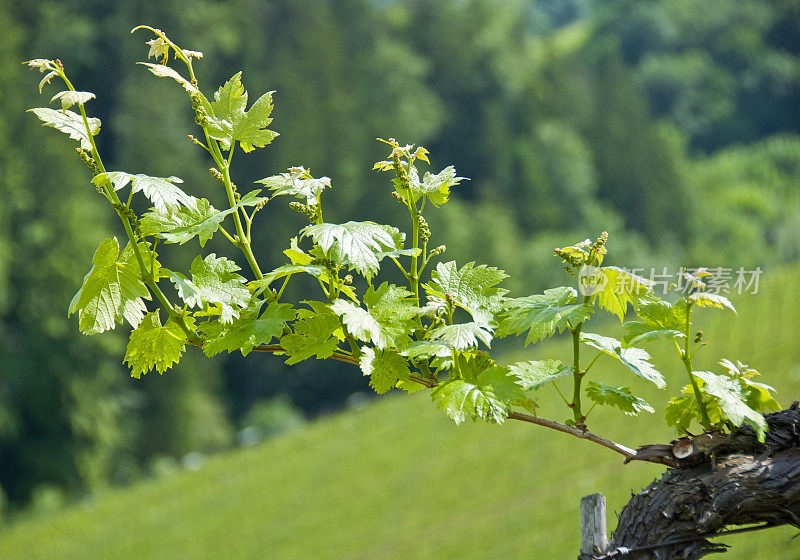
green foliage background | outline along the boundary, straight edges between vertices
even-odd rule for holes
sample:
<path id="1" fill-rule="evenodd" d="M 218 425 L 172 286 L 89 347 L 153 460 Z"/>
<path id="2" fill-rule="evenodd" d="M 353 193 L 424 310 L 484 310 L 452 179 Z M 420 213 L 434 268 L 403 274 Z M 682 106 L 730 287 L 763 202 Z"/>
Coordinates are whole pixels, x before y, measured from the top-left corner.
<path id="1" fill-rule="evenodd" d="M 374 137 L 391 137 L 428 146 L 438 167 L 453 163 L 469 181 L 454 200 L 430 221 L 435 238 L 448 244 L 448 258 L 489 263 L 510 272 L 512 295 L 524 295 L 549 286 L 562 274 L 551 248 L 604 229 L 611 233 L 616 265 L 775 267 L 800 260 L 800 6 L 794 1 L 664 0 L 653 2 L 570 0 L 332 0 L 108 2 L 89 0 L 0 2 L 0 272 L 0 487 L 15 506 L 43 500 L 50 488 L 74 496 L 148 473 L 154 458 L 224 448 L 254 403 L 284 393 L 310 417 L 340 407 L 351 393 L 365 389 L 365 381 L 354 367 L 302 363 L 287 371 L 280 360 L 254 357 L 207 360 L 191 351 L 174 373 L 131 380 L 117 362 L 125 340 L 121 334 L 82 338 L 64 312 L 86 269 L 72 264 L 89 260 L 97 239 L 114 227 L 65 140 L 40 127 L 23 111 L 34 104 L 34 80 L 19 63 L 33 57 L 61 57 L 75 82 L 99 95 L 92 107 L 105 123 L 99 141 L 113 168 L 184 178 L 188 192 L 214 200 L 218 196 L 199 151 L 184 139 L 194 118 L 180 91 L 132 63 L 141 58 L 141 43 L 126 33 L 139 22 L 161 27 L 180 44 L 206 53 L 199 70 L 202 82 L 220 84 L 241 67 L 252 93 L 277 90 L 274 128 L 282 134 L 264 154 L 241 158 L 236 181 L 242 185 L 300 163 L 334 179 L 338 193 L 328 210 L 337 218 L 399 222 L 384 179 L 369 169 L 383 152 Z M 263 263 L 276 264 L 287 237 L 303 220 L 267 207 L 260 215 L 253 242 Z M 176 249 L 171 257 L 188 262 L 191 256 Z"/>

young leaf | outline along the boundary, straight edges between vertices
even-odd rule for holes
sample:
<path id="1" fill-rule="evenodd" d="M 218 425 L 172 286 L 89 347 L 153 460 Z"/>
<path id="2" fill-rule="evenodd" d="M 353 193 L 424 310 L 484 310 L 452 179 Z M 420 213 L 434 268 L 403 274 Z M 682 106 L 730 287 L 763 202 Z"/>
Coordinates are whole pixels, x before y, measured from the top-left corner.
<path id="1" fill-rule="evenodd" d="M 28 110 L 35 114 L 43 123 L 46 126 L 54 128 L 66 134 L 72 139 L 79 141 L 81 148 L 88 150 L 92 150 L 92 145 L 82 118 L 80 115 L 68 110 L 57 110 L 49 108 L 34 108 Z M 100 120 L 89 116 L 88 121 L 91 135 L 96 136 L 100 131 Z"/>
<path id="2" fill-rule="evenodd" d="M 731 302 L 725 297 L 718 294 L 702 292 L 697 292 L 692 294 L 688 297 L 689 303 L 696 304 L 701 307 L 705 307 L 721 309 L 728 309 L 736 313 L 737 313 Z"/>
<path id="3" fill-rule="evenodd" d="M 140 222 L 140 232 L 144 236 L 156 235 L 169 243 L 183 244 L 197 236 L 202 247 L 211 239 L 226 215 L 214 208 L 207 199 L 196 199 L 192 204 L 161 210 L 153 210 L 144 214 Z"/>
<path id="4" fill-rule="evenodd" d="M 409 182 L 411 191 L 415 202 L 422 196 L 426 196 L 435 206 L 439 206 L 447 202 L 451 188 L 457 185 L 466 178 L 456 176 L 456 171 L 453 166 L 449 166 L 437 174 L 425 173 L 424 177 L 420 180 L 418 172 L 416 168 L 412 166 L 409 173 Z"/>
<path id="5" fill-rule="evenodd" d="M 444 358 L 449 358 L 453 355 L 450 347 L 444 344 L 427 340 L 421 341 L 413 341 L 406 349 L 402 351 L 402 355 L 406 356 L 409 360 L 414 361 L 420 359 L 427 359 L 435 357 Z"/>
<path id="6" fill-rule="evenodd" d="M 724 359 L 719 362 L 725 369 L 727 375 L 739 381 L 742 391 L 745 396 L 745 401 L 750 407 L 759 412 L 763 411 L 780 410 L 781 406 L 771 395 L 776 391 L 773 387 L 759 382 L 753 381 L 753 377 L 760 375 L 758 371 L 738 361 L 735 364 L 729 360 Z"/>
<path id="7" fill-rule="evenodd" d="M 204 259 L 197 255 L 191 265 L 192 281 L 188 279 L 180 273 L 172 272 L 170 278 L 176 286 L 180 297 L 190 307 L 207 305 L 214 305 L 219 307 L 220 319 L 223 323 L 228 323 L 239 316 L 239 309 L 247 306 L 251 296 L 250 292 L 245 285 L 246 279 L 235 273 L 239 268 L 234 262 L 222 257 L 218 258 L 212 253 Z"/>
<path id="8" fill-rule="evenodd" d="M 762 415 L 748 406 L 745 402 L 741 386 L 735 379 L 725 376 L 706 371 L 693 371 L 692 375 L 703 381 L 702 392 L 715 398 L 725 418 L 737 427 L 746 422 L 754 428 L 760 441 L 764 441 L 764 435 L 768 428 L 766 421 Z"/>
<path id="9" fill-rule="evenodd" d="M 453 377 L 435 387 L 432 391 L 432 399 L 457 425 L 469 418 L 475 419 L 480 418 L 499 424 L 505 420 L 512 406 L 529 400 L 524 390 L 509 373 L 509 368 L 497 366 L 485 355 L 458 359 L 462 377 Z"/>
<path id="10" fill-rule="evenodd" d="M 125 319 L 136 329 L 147 311 L 143 299 L 151 299 L 149 292 L 140 278 L 140 272 L 133 249 L 129 244 L 120 255 L 117 238 L 108 238 L 101 243 L 92 258 L 93 266 L 85 277 L 82 286 L 70 303 L 68 316 L 79 312 L 79 328 L 82 333 L 91 335 L 114 329 L 117 322 L 122 323 Z"/>
<path id="11" fill-rule="evenodd" d="M 244 357 L 257 345 L 268 344 L 274 338 L 280 338 L 286 323 L 295 319 L 296 313 L 290 304 L 280 304 L 272 301 L 262 313 L 258 314 L 263 302 L 260 302 L 256 307 L 252 307 L 242 310 L 238 318 L 227 324 L 220 321 L 213 321 L 202 325 L 203 330 L 207 337 L 203 345 L 203 352 L 208 356 L 212 356 L 226 350 L 230 353 L 239 350 Z"/>
<path id="12" fill-rule="evenodd" d="M 90 92 L 65 90 L 67 91 L 62 91 L 54 95 L 51 99 L 51 103 L 57 99 L 61 101 L 62 110 L 68 109 L 75 104 L 83 105 L 90 100 L 95 98 L 94 94 Z"/>
<path id="13" fill-rule="evenodd" d="M 164 326 L 162 326 L 158 311 L 148 313 L 142 322 L 131 333 L 125 356 L 125 360 L 131 369 L 131 376 L 137 378 L 154 368 L 162 374 L 180 360 L 186 344 L 186 335 L 177 322 L 170 317 Z"/>
<path id="14" fill-rule="evenodd" d="M 269 116 L 273 108 L 272 101 L 272 92 L 268 92 L 255 101 L 249 111 L 246 110 L 248 95 L 241 82 L 241 71 L 231 78 L 214 93 L 214 101 L 209 102 L 213 112 L 213 117 L 210 116 L 209 135 L 220 141 L 224 150 L 229 150 L 237 141 L 245 152 L 249 152 L 258 147 L 263 147 L 269 144 L 278 134 L 266 128 L 272 120 Z"/>
<path id="15" fill-rule="evenodd" d="M 613 338 L 591 333 L 581 333 L 581 342 L 602 352 L 616 359 L 636 375 L 654 384 L 659 388 L 664 388 L 666 383 L 661 373 L 656 370 L 650 362 L 650 356 L 644 349 L 629 347 L 623 348 L 621 342 Z"/>
<path id="16" fill-rule="evenodd" d="M 560 377 L 573 374 L 573 368 L 557 360 L 552 360 L 520 362 L 513 364 L 509 366 L 510 374 L 517 378 L 517 383 L 524 388 L 528 390 L 537 389 L 550 382 Z"/>
<path id="17" fill-rule="evenodd" d="M 639 397 L 633 395 L 629 387 L 620 387 L 608 385 L 600 382 L 589 381 L 586 388 L 586 395 L 594 402 L 601 405 L 610 405 L 618 408 L 628 415 L 637 416 L 640 412 L 645 411 L 653 413 L 654 409 L 645 401 Z"/>
<path id="18" fill-rule="evenodd" d="M 172 68 L 163 64 L 156 64 L 144 62 L 139 62 L 138 64 L 145 66 L 157 77 L 167 77 L 173 79 L 183 86 L 186 91 L 190 93 L 199 93 L 199 90 L 175 70 Z"/>
<path id="19" fill-rule="evenodd" d="M 91 180 L 95 185 L 111 184 L 115 190 L 120 190 L 130 183 L 133 193 L 141 191 L 153 204 L 157 211 L 165 213 L 173 209 L 177 209 L 180 204 L 188 207 L 196 205 L 196 198 L 187 194 L 173 183 L 183 183 L 182 179 L 175 177 L 160 178 L 139 174 L 132 174 L 120 171 L 114 171 L 98 174 Z"/>
<path id="20" fill-rule="evenodd" d="M 595 295 L 598 304 L 604 309 L 615 315 L 622 321 L 626 312 L 628 305 L 632 305 L 641 297 L 652 291 L 652 283 L 645 278 L 616 267 L 602 267 L 602 271 L 606 279 L 605 287 Z"/>
<path id="21" fill-rule="evenodd" d="M 205 198 L 198 199 L 193 197 L 182 206 L 160 209 L 155 209 L 145 214 L 140 221 L 140 230 L 143 236 L 156 235 L 169 243 L 177 243 L 182 244 L 197 236 L 202 247 L 210 240 L 219 228 L 226 216 L 236 211 L 239 207 L 255 205 L 268 199 L 254 196 L 258 191 L 253 191 L 244 197 L 234 207 L 221 211 L 216 210 Z"/>
<path id="22" fill-rule="evenodd" d="M 667 424 L 675 427 L 679 430 L 687 433 L 693 420 L 700 420 L 701 414 L 697 402 L 693 394 L 687 394 L 682 396 L 670 398 L 665 409 L 665 416 Z M 682 392 L 691 392 L 691 386 L 686 386 Z"/>
<path id="23" fill-rule="evenodd" d="M 335 224 L 325 223 L 306 227 L 301 233 L 305 236 L 310 236 L 322 249 L 326 253 L 338 263 L 356 271 L 366 278 L 370 279 L 377 273 L 382 252 L 402 249 L 402 245 L 398 246 L 397 241 L 393 233 L 397 229 L 390 226 L 381 225 L 371 222 L 357 222 L 351 221 L 343 224 Z"/>
<path id="24" fill-rule="evenodd" d="M 308 170 L 303 167 L 292 167 L 288 172 L 255 181 L 257 183 L 263 184 L 272 192 L 272 196 L 287 195 L 303 200 L 310 206 L 318 206 L 320 197 L 323 190 L 332 186 L 329 177 L 312 178 Z"/>
<path id="25" fill-rule="evenodd" d="M 432 330 L 429 334 L 430 341 L 431 340 L 443 343 L 449 347 L 458 350 L 464 350 L 478 346 L 478 341 L 483 342 L 487 347 L 491 347 L 492 333 L 487 327 L 473 321 L 471 322 L 440 326 Z"/>
<path id="26" fill-rule="evenodd" d="M 431 282 L 423 285 L 428 295 L 443 300 L 450 298 L 458 306 L 470 313 L 474 320 L 482 326 L 489 327 L 494 321 L 494 315 L 499 311 L 502 299 L 507 291 L 495 286 L 508 277 L 501 269 L 482 265 L 476 266 L 471 261 L 458 270 L 455 260 L 445 263 L 438 263 L 436 269 L 432 274 Z"/>
<path id="27" fill-rule="evenodd" d="M 364 375 L 370 376 L 369 385 L 379 394 L 385 393 L 397 385 L 399 381 L 407 380 L 410 373 L 406 359 L 393 350 L 383 350 L 371 348 L 365 348 L 359 363 L 360 367 Z"/>
<path id="28" fill-rule="evenodd" d="M 574 327 L 589 318 L 592 312 L 592 308 L 577 302 L 577 291 L 570 287 L 560 287 L 547 290 L 542 294 L 507 300 L 503 305 L 504 308 L 496 334 L 497 338 L 513 334 L 519 335 L 529 329 L 525 345 L 541 340 L 557 332 L 562 332 L 566 329 Z"/>

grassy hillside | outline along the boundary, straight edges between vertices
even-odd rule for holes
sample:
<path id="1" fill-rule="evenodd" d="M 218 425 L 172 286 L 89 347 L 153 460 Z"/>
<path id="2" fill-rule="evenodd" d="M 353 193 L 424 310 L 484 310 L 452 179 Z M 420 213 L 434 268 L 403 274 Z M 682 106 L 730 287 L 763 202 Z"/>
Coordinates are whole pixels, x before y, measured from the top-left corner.
<path id="1" fill-rule="evenodd" d="M 49 517 L 17 523 L 0 531 L 0 558 L 7 559 L 243 559 L 400 559 L 575 558 L 579 540 L 578 499 L 589 492 L 604 491 L 614 512 L 626 502 L 631 489 L 638 490 L 662 470 L 642 463 L 623 466 L 618 456 L 605 449 L 532 426 L 511 422 L 501 427 L 479 424 L 455 427 L 422 396 L 385 398 L 363 409 L 333 416 L 254 448 L 227 453 L 208 460 L 198 472 L 186 472 L 97 496 L 92 502 Z M 783 404 L 800 397 L 800 346 L 796 339 L 800 320 L 800 287 L 793 271 L 768 275 L 760 294 L 738 297 L 739 320 L 719 312 L 703 311 L 703 329 L 712 344 L 697 367 L 709 367 L 721 355 L 751 363 L 765 373 L 762 380 L 778 387 Z M 619 422 L 603 410 L 592 413 L 591 428 L 629 445 L 665 440 L 673 436 L 662 420 L 664 395 L 644 387 L 640 393 L 657 405 L 657 415 Z M 734 546 L 728 560 L 751 558 L 787 559 L 800 557 L 800 543 L 790 540 L 792 529 L 777 530 L 723 539 Z M 684 382 L 677 359 L 654 345 L 651 350 L 674 385 Z M 625 372 L 606 362 L 591 375 L 640 386 Z M 546 348 L 548 355 L 568 355 L 569 348 L 558 340 Z M 566 415 L 545 404 L 542 414 L 562 420 Z M 544 400 L 555 401 L 554 394 L 543 392 Z"/>

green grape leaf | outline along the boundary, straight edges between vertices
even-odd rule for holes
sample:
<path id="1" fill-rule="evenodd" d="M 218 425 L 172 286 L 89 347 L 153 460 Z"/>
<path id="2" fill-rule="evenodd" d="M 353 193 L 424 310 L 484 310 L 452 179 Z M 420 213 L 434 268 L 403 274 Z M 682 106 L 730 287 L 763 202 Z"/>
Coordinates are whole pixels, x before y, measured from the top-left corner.
<path id="1" fill-rule="evenodd" d="M 440 342 L 435 342 L 427 340 L 421 341 L 414 341 L 401 353 L 410 360 L 426 359 L 434 357 L 444 358 L 448 358 L 452 357 L 452 349 L 448 346 Z"/>
<path id="2" fill-rule="evenodd" d="M 363 341 L 371 341 L 379 350 L 391 347 L 403 349 L 411 342 L 408 333 L 414 324 L 418 309 L 414 302 L 412 294 L 403 288 L 383 282 L 377 290 L 370 286 L 364 296 L 364 303 L 368 306 L 366 310 L 346 300 L 338 299 L 331 306 L 332 311 L 340 316 L 348 331 L 356 338 Z"/>
<path id="3" fill-rule="evenodd" d="M 468 312 L 476 322 L 485 327 L 490 327 L 494 321 L 494 315 L 500 310 L 502 298 L 508 291 L 496 286 L 509 276 L 502 270 L 484 265 L 475 266 L 471 261 L 458 270 L 455 260 L 444 263 L 440 262 L 431 276 L 431 281 L 423 286 L 429 296 L 441 300 L 445 300 L 449 297 L 455 304 Z"/>
<path id="4" fill-rule="evenodd" d="M 144 214 L 140 221 L 140 231 L 143 236 L 156 235 L 169 243 L 183 244 L 197 236 L 202 247 L 212 238 L 226 215 L 216 210 L 206 198 L 196 199 L 194 203 L 169 209 L 159 210 L 153 210 Z"/>
<path id="5" fill-rule="evenodd" d="M 132 174 L 121 171 L 114 171 L 97 174 L 92 180 L 95 185 L 111 184 L 115 190 L 119 190 L 130 184 L 134 194 L 141 191 L 153 204 L 157 211 L 166 212 L 181 205 L 189 207 L 196 205 L 196 198 L 187 194 L 174 183 L 183 183 L 182 179 L 175 177 L 160 178 L 139 174 Z"/>
<path id="6" fill-rule="evenodd" d="M 687 433 L 693 420 L 701 418 L 701 414 L 694 395 L 684 395 L 677 397 L 672 397 L 668 402 L 665 411 L 665 416 L 667 424 L 675 427 L 680 431 Z M 691 390 L 691 387 L 685 386 L 683 393 L 687 389 Z"/>
<path id="7" fill-rule="evenodd" d="M 420 383 L 410 380 L 404 380 L 400 379 L 395 387 L 404 391 L 410 395 L 415 393 L 426 388 L 426 386 Z"/>
<path id="8" fill-rule="evenodd" d="M 249 289 L 245 285 L 246 279 L 235 272 L 241 269 L 233 262 L 223 257 L 218 258 L 213 253 L 204 258 L 197 256 L 193 261 L 191 267 L 192 279 L 188 280 L 185 276 L 176 272 L 170 272 L 170 279 L 175 285 L 182 300 L 190 307 L 209 305 L 217 306 L 220 314 L 220 320 L 224 323 L 228 323 L 239 316 L 239 308 L 247 307 L 251 296 Z"/>
<path id="9" fill-rule="evenodd" d="M 287 172 L 255 181 L 257 183 L 263 184 L 272 192 L 272 196 L 288 195 L 305 201 L 308 206 L 318 206 L 323 189 L 332 187 L 329 177 L 312 178 L 308 170 L 303 167 L 293 167 Z"/>
<path id="10" fill-rule="evenodd" d="M 560 287 L 547 290 L 542 294 L 506 300 L 503 305 L 504 309 L 500 316 L 499 326 L 496 333 L 497 338 L 513 334 L 518 335 L 529 330 L 525 345 L 536 342 L 568 328 L 573 328 L 590 317 L 593 311 L 590 307 L 577 302 L 577 291 L 570 287 Z"/>
<path id="11" fill-rule="evenodd" d="M 190 93 L 199 93 L 198 89 L 171 67 L 161 64 L 156 64 L 144 62 L 136 63 L 145 66 L 149 69 L 151 73 L 158 77 L 167 77 L 173 79 L 183 86 L 186 91 Z"/>
<path id="12" fill-rule="evenodd" d="M 50 101 L 51 103 L 56 100 L 60 100 L 61 104 L 63 110 L 69 109 L 71 106 L 76 104 L 83 105 L 90 100 L 96 98 L 95 94 L 90 92 L 65 90 L 58 93 L 53 96 Z"/>
<path id="13" fill-rule="evenodd" d="M 147 314 L 142 322 L 131 333 L 125 356 L 125 361 L 131 369 L 132 377 L 139 378 L 144 374 L 153 369 L 162 374 L 179 361 L 185 348 L 186 341 L 186 334 L 172 317 L 162 326 L 158 310 Z M 188 316 L 189 324 L 193 327 L 193 321 Z"/>
<path id="14" fill-rule="evenodd" d="M 258 190 L 249 193 L 234 207 L 221 211 L 216 210 L 206 198 L 199 199 L 193 198 L 183 206 L 153 210 L 145 214 L 140 221 L 140 231 L 143 236 L 156 235 L 169 243 L 183 244 L 197 236 L 202 247 L 211 239 L 227 216 L 243 206 L 252 206 L 267 200 L 263 197 L 257 197 Z"/>
<path id="15" fill-rule="evenodd" d="M 247 107 L 248 96 L 241 81 L 241 71 L 232 77 L 214 93 L 214 101 L 209 102 L 214 115 L 209 117 L 209 135 L 219 141 L 225 150 L 229 150 L 237 142 L 246 153 L 252 151 L 257 147 L 264 147 L 272 142 L 279 134 L 265 128 L 273 121 L 269 116 L 273 110 L 272 99 L 273 92 L 268 92 L 255 101 L 248 112 Z"/>
<path id="16" fill-rule="evenodd" d="M 252 282 L 251 287 L 260 288 L 268 286 L 276 280 L 290 276 L 297 273 L 305 273 L 318 278 L 326 273 L 325 267 L 315 265 L 298 265 L 288 264 L 279 267 L 272 271 L 264 275 L 262 279 Z"/>
<path id="17" fill-rule="evenodd" d="M 703 382 L 701 389 L 704 394 L 714 397 L 726 419 L 737 427 L 746 422 L 754 428 L 760 441 L 764 441 L 764 436 L 768 428 L 766 421 L 762 415 L 746 404 L 740 383 L 736 380 L 724 375 L 719 375 L 706 371 L 693 371 L 692 374 Z"/>
<path id="18" fill-rule="evenodd" d="M 512 406 L 530 401 L 524 390 L 509 373 L 509 369 L 495 365 L 487 356 L 482 354 L 475 357 L 458 357 L 462 377 L 453 377 L 437 385 L 432 391 L 432 398 L 436 403 L 457 425 L 469 418 L 475 419 L 481 418 L 490 422 L 501 423 L 508 417 L 508 413 Z"/>
<path id="19" fill-rule="evenodd" d="M 573 374 L 573 367 L 564 364 L 557 360 L 548 359 L 550 360 L 519 362 L 509 366 L 510 375 L 517 377 L 517 383 L 527 390 L 537 389 L 550 382 L 560 377 Z"/>
<path id="20" fill-rule="evenodd" d="M 701 307 L 715 308 L 724 310 L 727 309 L 737 313 L 735 308 L 727 298 L 718 294 L 702 292 L 697 292 L 692 294 L 688 297 L 688 301 Z"/>
<path id="21" fill-rule="evenodd" d="M 686 320 L 686 307 L 683 301 L 674 304 L 661 300 L 646 300 L 642 299 L 636 309 L 639 320 L 628 321 L 623 324 L 626 332 L 622 342 L 627 346 L 633 345 L 641 341 L 650 341 L 658 339 L 674 339 L 686 336 L 684 332 Z"/>
<path id="22" fill-rule="evenodd" d="M 402 249 L 402 245 L 398 246 L 394 232 L 398 230 L 390 226 L 381 225 L 371 222 L 357 222 L 352 221 L 341 224 L 334 224 L 326 223 L 308 226 L 302 230 L 302 235 L 309 236 L 321 247 L 323 251 L 338 263 L 356 271 L 367 279 L 371 279 L 377 272 L 379 268 L 379 262 L 384 252 Z"/>
<path id="23" fill-rule="evenodd" d="M 79 141 L 81 148 L 89 151 L 93 148 L 81 115 L 68 110 L 59 110 L 48 108 L 33 108 L 28 110 L 32 112 L 42 121 L 44 126 L 52 127 L 66 134 L 72 139 Z M 100 131 L 100 120 L 89 116 L 88 121 L 91 135 L 96 136 Z"/>
<path id="24" fill-rule="evenodd" d="M 586 395 L 594 402 L 601 405 L 609 405 L 620 409 L 627 415 L 636 416 L 643 411 L 653 413 L 654 409 L 645 401 L 639 397 L 633 395 L 629 387 L 620 387 L 608 385 L 600 382 L 589 381 L 586 388 Z"/>
<path id="25" fill-rule="evenodd" d="M 365 348 L 359 362 L 360 367 L 364 375 L 370 377 L 369 385 L 379 394 L 386 393 L 400 381 L 408 380 L 410 373 L 406 359 L 393 350 L 383 350 L 372 348 Z"/>
<path id="26" fill-rule="evenodd" d="M 650 362 L 651 356 L 643 349 L 631 347 L 623 348 L 620 341 L 611 337 L 607 337 L 592 333 L 581 333 L 580 341 L 616 359 L 636 375 L 654 384 L 659 388 L 665 388 L 666 382 L 662 374 L 654 368 Z"/>
<path id="27" fill-rule="evenodd" d="M 71 301 L 68 311 L 68 317 L 78 311 L 79 317 L 79 330 L 85 334 L 95 334 L 114 329 L 117 322 L 122 323 L 125 319 L 136 329 L 147 311 L 143 300 L 151 298 L 149 291 L 140 278 L 140 270 L 130 243 L 120 254 L 117 238 L 109 238 L 101 242 L 92 259 L 93 266 L 84 278 L 83 284 Z M 147 250 L 143 243 L 143 249 Z"/>
<path id="28" fill-rule="evenodd" d="M 258 313 L 264 302 L 260 302 L 257 306 L 247 308 L 241 311 L 238 318 L 229 323 L 218 321 L 209 322 L 202 325 L 206 338 L 203 347 L 203 352 L 210 357 L 223 351 L 232 352 L 239 350 L 244 357 L 256 346 L 270 343 L 273 338 L 280 338 L 288 322 L 295 319 L 296 313 L 290 304 L 280 304 L 272 301 L 263 312 Z"/>
<path id="29" fill-rule="evenodd" d="M 293 332 L 282 337 L 280 343 L 288 357 L 285 363 L 291 365 L 316 355 L 318 359 L 326 359 L 332 355 L 343 338 L 339 317 L 331 311 L 329 306 L 318 302 L 306 302 L 314 308 L 314 312 L 300 311 L 299 318 L 292 326 Z"/>
<path id="30" fill-rule="evenodd" d="M 469 348 L 477 347 L 479 341 L 484 343 L 487 347 L 491 347 L 492 334 L 491 330 L 474 321 L 472 322 L 440 326 L 432 330 L 429 334 L 431 340 L 443 343 L 449 347 L 458 350 L 465 350 Z"/>
<path id="31" fill-rule="evenodd" d="M 412 166 L 409 172 L 409 182 L 412 195 L 415 202 L 422 196 L 426 196 L 435 206 L 439 206 L 447 202 L 449 198 L 451 188 L 457 185 L 466 178 L 456 176 L 456 169 L 450 165 L 437 174 L 433 174 L 426 172 L 421 181 L 416 168 Z"/>
<path id="32" fill-rule="evenodd" d="M 652 292 L 652 282 L 645 278 L 616 267 L 608 267 L 601 268 L 606 280 L 604 288 L 593 296 L 602 308 L 615 315 L 622 321 L 629 305 L 633 305 L 640 297 Z"/>
<path id="33" fill-rule="evenodd" d="M 735 364 L 729 360 L 724 359 L 719 362 L 725 370 L 725 374 L 739 381 L 747 405 L 759 412 L 774 410 L 779 410 L 782 408 L 771 394 L 776 392 L 774 388 L 766 384 L 754 381 L 752 378 L 760 375 L 758 371 L 738 361 Z"/>

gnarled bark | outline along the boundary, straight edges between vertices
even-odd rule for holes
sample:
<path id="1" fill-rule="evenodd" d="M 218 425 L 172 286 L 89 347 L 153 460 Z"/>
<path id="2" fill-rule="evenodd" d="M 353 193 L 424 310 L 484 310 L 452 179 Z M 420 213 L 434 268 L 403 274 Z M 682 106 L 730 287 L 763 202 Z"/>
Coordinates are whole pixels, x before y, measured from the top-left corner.
<path id="1" fill-rule="evenodd" d="M 649 460 L 661 453 L 665 463 L 674 465 L 662 477 L 634 496 L 621 512 L 618 526 L 611 544 L 611 551 L 623 546 L 632 551 L 623 558 L 639 560 L 695 560 L 712 553 L 723 551 L 726 546 L 712 543 L 706 537 L 730 527 L 753 524 L 792 525 L 800 528 L 800 409 L 796 403 L 789 409 L 766 416 L 770 429 L 763 444 L 757 441 L 752 430 L 744 429 L 734 435 L 709 437 L 705 435 L 696 437 L 689 453 L 685 441 L 676 446 L 647 446 L 640 451 Z M 647 550 L 635 550 L 661 543 L 675 541 L 679 543 Z M 622 556 L 617 553 L 606 558 Z"/>

